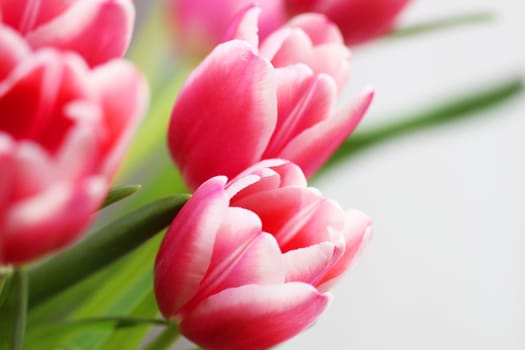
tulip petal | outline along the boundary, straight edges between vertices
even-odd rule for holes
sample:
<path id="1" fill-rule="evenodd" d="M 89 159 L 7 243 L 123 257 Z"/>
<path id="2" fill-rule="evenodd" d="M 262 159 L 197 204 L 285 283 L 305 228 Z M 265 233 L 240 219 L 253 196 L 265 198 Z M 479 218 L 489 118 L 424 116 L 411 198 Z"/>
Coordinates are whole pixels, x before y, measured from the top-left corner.
<path id="1" fill-rule="evenodd" d="M 31 46 L 35 48 L 50 46 L 57 48 L 76 51 L 92 66 L 103 63 L 113 58 L 122 57 L 130 42 L 135 13 L 133 3 L 128 0 L 91 0 L 87 1 L 76 1 L 61 14 L 28 34 L 27 39 Z"/>
<path id="2" fill-rule="evenodd" d="M 117 60 L 103 65 L 94 70 L 90 82 L 93 89 L 99 92 L 100 102 L 104 115 L 103 121 L 105 133 L 101 151 L 107 158 L 99 160 L 102 173 L 111 178 L 118 166 L 135 132 L 146 109 L 148 101 L 148 87 L 144 79 L 136 69 L 128 62 Z"/>
<path id="3" fill-rule="evenodd" d="M 307 13 L 293 17 L 286 25 L 292 28 L 299 28 L 307 34 L 314 45 L 316 46 L 328 43 L 344 44 L 343 38 L 337 26 L 324 15 L 316 13 Z"/>
<path id="4" fill-rule="evenodd" d="M 330 270 L 319 283 L 319 290 L 326 291 L 330 289 L 340 278 L 343 273 L 348 270 L 349 267 L 354 260 L 356 256 L 362 249 L 371 237 L 372 233 L 372 225 L 371 221 L 366 215 L 359 211 L 355 210 L 350 210 L 345 213 L 345 226 L 343 230 L 343 234 L 345 242 L 345 249 L 344 254 L 334 266 Z"/>
<path id="5" fill-rule="evenodd" d="M 232 24 L 224 37 L 223 42 L 236 39 L 242 40 L 250 44 L 254 51 L 257 51 L 259 42 L 258 27 L 257 23 L 261 10 L 253 4 L 249 4 L 246 8 L 239 11 L 232 20 Z"/>
<path id="6" fill-rule="evenodd" d="M 283 252 L 287 251 L 285 247 L 310 219 L 311 215 L 315 212 L 322 200 L 320 194 L 316 191 L 310 188 L 292 187 L 286 187 L 273 190 L 256 193 L 238 199 L 234 204 L 250 210 L 259 216 L 263 224 L 263 230 L 270 233 L 275 236 Z"/>
<path id="7" fill-rule="evenodd" d="M 21 33 L 25 34 L 42 24 L 50 20 L 67 9 L 75 0 L 55 0 L 51 1 L 41 0 L 0 0 L 0 12 L 2 22 L 12 27 Z"/>
<path id="8" fill-rule="evenodd" d="M 343 212 L 338 203 L 332 200 L 322 198 L 313 212 L 310 213 L 309 217 L 304 218 L 305 223 L 300 229 L 295 232 L 294 236 L 283 245 L 282 249 L 286 251 L 306 247 L 317 244 L 324 241 L 335 243 L 345 239 L 341 238 L 345 223 L 345 217 Z"/>
<path id="9" fill-rule="evenodd" d="M 62 247 L 77 238 L 81 231 L 89 222 L 102 201 L 107 190 L 107 185 L 104 179 L 100 177 L 94 177 L 74 183 L 59 183 L 34 196 L 10 206 L 4 218 L 3 226 L 0 230 L 3 236 L 4 254 L 2 263 L 18 263 L 25 262 L 33 258 Z"/>
<path id="10" fill-rule="evenodd" d="M 329 301 L 329 295 L 318 293 L 316 289 L 309 285 L 302 283 L 294 282 L 285 284 L 260 286 L 261 285 L 249 285 L 225 290 L 204 300 L 193 312 L 183 319 L 180 325 L 181 332 L 188 338 L 203 347 L 210 349 L 238 350 L 245 349 L 256 350 L 269 348 L 294 336 L 313 323 L 318 316 L 324 311 Z"/>
<path id="11" fill-rule="evenodd" d="M 324 278 L 327 273 L 341 257 L 345 249 L 344 240 L 337 245 L 331 242 L 324 242 L 304 248 L 288 251 L 283 255 L 286 266 L 286 282 L 292 282 L 294 281 L 307 283 L 316 286 Z"/>
<path id="12" fill-rule="evenodd" d="M 172 223 L 163 241 L 155 262 L 155 293 L 161 311 L 166 318 L 170 319 L 174 317 L 182 306 L 194 296 L 209 267 L 212 257 L 215 240 L 228 206 L 228 199 L 224 190 L 225 177 L 215 177 L 202 184 L 192 197 L 180 211 Z"/>
<path id="13" fill-rule="evenodd" d="M 218 46 L 190 76 L 177 99 L 172 115 L 169 132 L 169 141 L 171 152 L 185 179 L 190 187 L 194 188 L 203 181 L 215 175 L 225 175 L 231 178 L 259 160 L 275 127 L 276 119 L 276 87 L 273 69 L 269 63 L 256 55 L 248 44 L 241 41 L 234 40 Z"/>
<path id="14" fill-rule="evenodd" d="M 274 134 L 262 158 L 271 158 L 278 157 L 284 147 L 285 148 L 288 142 L 304 131 L 318 124 L 324 119 L 330 117 L 332 110 L 335 106 L 337 91 L 334 81 L 327 75 L 321 74 L 312 76 L 297 87 L 298 92 L 291 98 L 285 97 L 287 104 L 279 108 L 278 123 Z M 294 86 L 285 80 L 282 85 L 280 84 L 278 92 L 282 92 Z M 281 94 L 278 97 L 279 105 L 281 100 Z M 290 95 L 285 92 L 284 95 Z M 290 106 L 291 110 L 287 110 Z"/>
<path id="15" fill-rule="evenodd" d="M 20 60 L 28 55 L 30 51 L 29 47 L 26 44 L 17 34 L 9 29 L 10 28 L 0 26 L 0 81 L 2 81 L 13 69 Z"/>
<path id="16" fill-rule="evenodd" d="M 373 90 L 368 90 L 356 101 L 346 105 L 333 116 L 314 126 L 306 130 L 290 141 L 280 154 L 276 155 L 277 157 L 291 160 L 302 168 L 307 178 L 312 176 L 357 126 L 370 104 L 373 97 Z"/>

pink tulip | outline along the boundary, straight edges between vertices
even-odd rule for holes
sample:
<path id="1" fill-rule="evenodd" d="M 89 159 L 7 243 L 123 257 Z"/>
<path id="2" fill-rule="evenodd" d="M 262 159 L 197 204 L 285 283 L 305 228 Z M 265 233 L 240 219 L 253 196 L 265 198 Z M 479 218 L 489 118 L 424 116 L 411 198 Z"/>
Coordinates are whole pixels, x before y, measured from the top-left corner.
<path id="1" fill-rule="evenodd" d="M 244 169 L 262 159 L 275 158 L 288 159 L 299 165 L 308 177 L 314 173 L 355 128 L 367 109 L 374 93 L 368 90 L 355 100 L 336 109 L 336 102 L 340 89 L 347 81 L 349 74 L 349 54 L 336 27 L 319 15 L 304 15 L 293 20 L 285 27 L 273 33 L 259 46 L 256 26 L 258 9 L 250 8 L 236 20 L 237 25 L 228 33 L 234 39 L 217 46 L 192 73 L 181 90 L 172 113 L 168 138 L 171 153 L 187 184 L 193 189 L 210 177 L 218 175 L 234 176 Z"/>
<path id="2" fill-rule="evenodd" d="M 291 338 L 310 325 L 326 309 L 330 296 L 326 292 L 348 267 L 371 232 L 371 221 L 363 214 L 354 210 L 344 212 L 336 203 L 323 197 L 318 190 L 306 186 L 306 181 L 299 167 L 287 161 L 274 159 L 261 162 L 251 167 L 229 182 L 222 176 L 215 177 L 202 184 L 173 221 L 162 243 L 155 264 L 155 292 L 160 310 L 167 319 L 179 321 L 182 334 L 202 347 L 209 349 L 265 349 Z"/>
<path id="3" fill-rule="evenodd" d="M 181 50 L 194 55 L 201 56 L 206 54 L 222 41 L 236 14 L 248 5 L 253 3 L 262 8 L 262 15 L 260 19 L 260 34 L 264 37 L 284 23 L 286 21 L 284 11 L 282 0 L 216 0 L 212 1 L 206 0 L 168 0 L 169 9 L 178 45 Z"/>
<path id="4" fill-rule="evenodd" d="M 316 12 L 324 14 L 331 20 L 337 24 L 343 34 L 347 44 L 355 44 L 364 42 L 387 32 L 393 25 L 396 18 L 403 8 L 408 4 L 409 0 L 284 0 L 286 8 L 289 14 L 294 15 L 306 12 Z"/>
<path id="5" fill-rule="evenodd" d="M 112 61 L 91 71 L 77 55 L 49 49 L 32 51 L 17 33 L 4 26 L 0 27 L 0 263 L 23 263 L 60 248 L 69 243 L 79 235 L 101 203 L 107 191 L 109 183 L 137 126 L 146 103 L 147 93 L 145 82 L 130 64 L 123 61 Z"/>
<path id="6" fill-rule="evenodd" d="M 66 50 L 72 50 L 83 56 L 90 66 L 94 66 L 122 56 L 130 43 L 135 13 L 133 4 L 131 0 L 0 0 L 0 22 L 19 32 L 25 38 L 32 48 L 53 47 Z"/>

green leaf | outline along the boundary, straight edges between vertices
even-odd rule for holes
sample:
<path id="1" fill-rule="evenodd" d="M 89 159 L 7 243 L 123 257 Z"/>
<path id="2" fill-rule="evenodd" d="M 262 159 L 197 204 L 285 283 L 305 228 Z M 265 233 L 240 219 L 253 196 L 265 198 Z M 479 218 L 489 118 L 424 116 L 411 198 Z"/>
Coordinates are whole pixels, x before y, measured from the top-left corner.
<path id="1" fill-rule="evenodd" d="M 189 198 L 189 195 L 184 194 L 162 199 L 135 210 L 95 232 L 73 247 L 30 269 L 29 276 L 31 285 L 30 298 L 30 306 L 33 307 L 105 267 L 133 250 L 168 226 L 178 212 Z"/>
<path id="2" fill-rule="evenodd" d="M 0 305 L 0 350 L 22 350 L 24 346 L 26 323 L 28 289 L 28 281 L 26 272 L 22 269 L 17 269 L 9 277 L 6 282 L 4 293 L 5 297 Z"/>
<path id="3" fill-rule="evenodd" d="M 169 327 L 167 327 L 156 337 L 143 349 L 145 350 L 168 350 L 170 347 L 180 336 L 178 325 L 176 323 L 172 323 Z"/>
<path id="4" fill-rule="evenodd" d="M 471 24 L 486 23 L 494 20 L 496 17 L 493 12 L 483 11 L 453 16 L 447 16 L 447 17 L 405 27 L 397 28 L 386 36 L 385 39 L 394 39 L 429 33 L 430 32 L 458 27 Z"/>
<path id="5" fill-rule="evenodd" d="M 104 208 L 129 196 L 137 192 L 141 187 L 141 185 L 123 185 L 121 186 L 116 186 L 111 189 L 101 207 Z"/>
<path id="6" fill-rule="evenodd" d="M 323 171 L 369 148 L 385 141 L 429 128 L 461 120 L 478 116 L 477 112 L 504 102 L 520 93 L 524 87 L 524 80 L 520 77 L 505 81 L 490 88 L 475 92 L 440 104 L 433 108 L 416 114 L 407 118 L 397 118 L 386 124 L 371 130 L 354 133 L 347 141 L 345 141 L 324 166 Z"/>

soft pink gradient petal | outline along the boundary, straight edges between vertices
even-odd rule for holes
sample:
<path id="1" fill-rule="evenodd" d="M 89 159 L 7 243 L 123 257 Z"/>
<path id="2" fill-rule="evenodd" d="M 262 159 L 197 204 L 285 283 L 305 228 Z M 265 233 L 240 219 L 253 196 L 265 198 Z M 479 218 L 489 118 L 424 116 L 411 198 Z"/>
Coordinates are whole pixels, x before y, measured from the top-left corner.
<path id="1" fill-rule="evenodd" d="M 67 9 L 58 16 L 27 34 L 27 39 L 33 48 L 50 47 L 76 51 L 92 66 L 104 63 L 113 58 L 121 57 L 125 52 L 130 42 L 135 14 L 133 2 L 127 0 L 86 0 L 73 2 Z"/>
<path id="2" fill-rule="evenodd" d="M 103 120 L 105 133 L 102 145 L 102 153 L 106 158 L 99 160 L 101 172 L 111 178 L 115 172 L 127 149 L 146 109 L 148 104 L 149 96 L 147 83 L 142 76 L 130 63 L 120 60 L 110 62 L 95 69 L 90 77 L 90 85 L 94 90 L 99 92 L 101 107 L 103 111 Z"/>
<path id="3" fill-rule="evenodd" d="M 256 237 L 241 244 L 231 256 L 227 257 L 227 261 L 213 261 L 210 265 L 210 271 L 200 285 L 198 294 L 195 296 L 193 304 L 189 304 L 182 312 L 189 310 L 190 315 L 193 307 L 209 296 L 226 289 L 239 287 L 244 285 L 253 284 L 264 285 L 285 283 L 285 267 L 283 257 L 276 241 L 272 235 L 260 232 Z"/>
<path id="4" fill-rule="evenodd" d="M 102 177 L 94 177 L 75 183 L 59 183 L 38 194 L 27 199 L 11 205 L 4 218 L 3 226 L 0 230 L 3 236 L 3 253 L 2 262 L 15 264 L 25 262 L 33 258 L 62 247 L 77 238 L 81 232 L 91 220 L 93 213 L 97 210 L 107 191 L 107 184 Z"/>
<path id="5" fill-rule="evenodd" d="M 30 50 L 28 46 L 18 34 L 6 27 L 0 26 L 0 82 L 5 79 L 7 75 L 11 72 L 18 62 L 24 58 L 29 54 Z"/>
<path id="6" fill-rule="evenodd" d="M 44 23 L 45 23 L 66 10 L 72 3 L 78 0 L 0 0 L 0 18 L 3 23 L 12 27 L 23 34 L 25 34 Z"/>
<path id="7" fill-rule="evenodd" d="M 225 177 L 215 177 L 203 183 L 178 214 L 172 223 L 162 243 L 155 262 L 155 294 L 162 314 L 169 319 L 175 317 L 180 308 L 195 295 L 201 282 L 205 276 L 211 261 L 216 237 L 228 207 L 228 199 L 224 190 Z"/>
<path id="8" fill-rule="evenodd" d="M 373 90 L 368 90 L 355 101 L 348 104 L 342 108 L 332 117 L 306 130 L 288 143 L 281 153 L 275 156 L 281 158 L 288 159 L 300 166 L 307 177 L 311 177 L 357 126 L 367 110 L 373 98 Z"/>
<path id="9" fill-rule="evenodd" d="M 337 24 L 343 35 L 347 44 L 356 44 L 364 42 L 384 33 L 391 28 L 397 16 L 410 1 L 408 0 L 285 0 L 285 7 L 290 15 L 308 12 L 318 12 L 326 15 L 329 19 Z"/>
<path id="10" fill-rule="evenodd" d="M 193 188 L 212 176 L 221 175 L 232 177 L 259 160 L 274 129 L 277 117 L 275 76 L 270 64 L 256 55 L 247 43 L 234 40 L 218 46 L 191 75 L 182 89 L 172 113 L 169 131 L 169 145 L 173 157 L 189 186 Z"/>
<path id="11" fill-rule="evenodd" d="M 231 26 L 230 27 L 222 41 L 224 42 L 236 39 L 245 41 L 251 45 L 254 51 L 258 51 L 259 40 L 258 27 L 257 23 L 261 12 L 261 9 L 257 7 L 252 3 L 240 11 L 233 17 Z"/>
<path id="12" fill-rule="evenodd" d="M 288 142 L 304 131 L 317 125 L 326 118 L 329 118 L 335 106 L 337 90 L 333 80 L 327 75 L 321 74 L 312 76 L 303 83 L 298 90 L 301 92 L 295 95 L 296 100 L 291 105 L 292 109 L 289 111 L 279 109 L 278 125 L 262 158 L 272 158 L 279 157 L 283 149 L 287 147 Z M 278 99 L 280 103 L 280 97 L 278 94 Z M 283 91 L 284 89 L 278 90 Z"/>
<path id="13" fill-rule="evenodd" d="M 310 325 L 324 311 L 329 301 L 329 295 L 321 294 L 314 288 L 307 284 L 294 282 L 280 285 L 249 285 L 225 290 L 204 300 L 180 325 L 181 331 L 186 337 L 203 347 L 212 350 L 256 350 L 269 348 L 294 336 Z"/>
<path id="14" fill-rule="evenodd" d="M 344 240 L 337 245 L 331 242 L 324 242 L 304 248 L 288 251 L 283 255 L 286 266 L 286 282 L 292 282 L 294 281 L 307 283 L 316 286 L 325 276 L 328 272 L 341 257 L 345 249 Z"/>
<path id="15" fill-rule="evenodd" d="M 259 216 L 263 224 L 263 230 L 270 233 L 275 236 L 281 248 L 286 246 L 301 229 L 315 211 L 323 199 L 318 192 L 310 189 L 292 186 L 252 194 L 236 200 L 234 204 L 250 210 Z"/>
<path id="16" fill-rule="evenodd" d="M 314 46 L 315 45 L 319 45 L 327 43 L 332 43 L 343 44 L 343 38 L 337 26 L 325 16 L 317 13 L 308 13 L 293 17 L 286 25 L 292 28 L 300 28 L 309 36 Z"/>
<path id="17" fill-rule="evenodd" d="M 293 237 L 280 247 L 285 251 L 287 251 L 315 245 L 324 241 L 328 241 L 334 243 L 344 240 L 341 234 L 345 224 L 345 218 L 342 210 L 337 202 L 322 197 L 315 209 L 308 218 L 304 218 L 305 224 L 297 231 Z"/>
<path id="18" fill-rule="evenodd" d="M 345 250 L 343 255 L 339 261 L 335 264 L 319 283 L 319 290 L 326 291 L 330 289 L 341 277 L 344 272 L 347 271 L 359 252 L 372 236 L 372 222 L 366 215 L 359 211 L 355 210 L 350 210 L 345 213 L 345 225 L 342 232 L 345 242 Z"/>

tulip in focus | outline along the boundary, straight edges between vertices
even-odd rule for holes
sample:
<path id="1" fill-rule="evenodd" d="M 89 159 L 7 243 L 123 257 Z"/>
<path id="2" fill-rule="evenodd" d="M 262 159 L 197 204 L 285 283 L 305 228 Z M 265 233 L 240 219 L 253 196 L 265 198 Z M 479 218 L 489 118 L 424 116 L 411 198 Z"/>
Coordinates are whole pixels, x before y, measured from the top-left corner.
<path id="1" fill-rule="evenodd" d="M 361 43 L 383 34 L 391 29 L 397 16 L 409 2 L 409 0 L 306 0 L 284 0 L 287 12 L 291 15 L 295 15 L 306 12 L 317 12 L 325 15 L 338 26 L 342 33 L 347 44 L 356 44 Z"/>
<path id="2" fill-rule="evenodd" d="M 24 37 L 33 49 L 48 47 L 75 51 L 87 61 L 91 67 L 108 61 L 113 58 L 122 57 L 130 42 L 135 14 L 132 0 L 0 0 L 0 23 L 10 27 Z"/>
<path id="3" fill-rule="evenodd" d="M 192 73 L 181 90 L 172 112 L 168 140 L 171 153 L 189 187 L 194 188 L 211 177 L 218 175 L 233 177 L 248 167 L 263 159 L 276 158 L 288 159 L 300 166 L 308 178 L 314 173 L 357 126 L 372 100 L 373 92 L 368 90 L 355 100 L 336 108 L 336 101 L 341 89 L 349 79 L 349 54 L 336 27 L 320 15 L 310 14 L 297 17 L 286 26 L 273 33 L 259 45 L 257 33 L 257 8 L 249 8 L 237 18 L 229 33 L 232 39 L 216 47 Z"/>
<path id="4" fill-rule="evenodd" d="M 181 51 L 198 56 L 203 56 L 210 52 L 214 47 L 222 41 L 237 13 L 248 5 L 254 3 L 262 9 L 262 15 L 259 22 L 260 28 L 260 35 L 265 37 L 280 26 L 286 21 L 284 11 L 282 0 L 216 0 L 212 1 L 206 0 L 168 0 L 169 11 L 176 36 L 177 42 Z"/>
<path id="5" fill-rule="evenodd" d="M 165 318 L 180 322 L 180 331 L 189 339 L 207 349 L 266 349 L 293 337 L 311 324 L 326 309 L 330 296 L 327 291 L 348 267 L 372 230 L 370 220 L 362 213 L 354 210 L 344 211 L 334 202 L 323 197 L 316 189 L 307 187 L 305 178 L 299 167 L 287 161 L 274 159 L 261 162 L 246 170 L 229 182 L 222 176 L 215 177 L 202 184 L 173 221 L 163 241 L 155 263 L 155 292 L 159 307 Z"/>
<path id="6" fill-rule="evenodd" d="M 147 94 L 145 82 L 130 64 L 123 61 L 112 61 L 91 71 L 78 55 L 44 48 L 33 52 L 22 37 L 7 27 L 0 27 L 0 264 L 20 264 L 34 259 L 64 246 L 74 240 L 86 226 L 106 195 L 110 181 L 136 128 L 146 104 Z"/>

